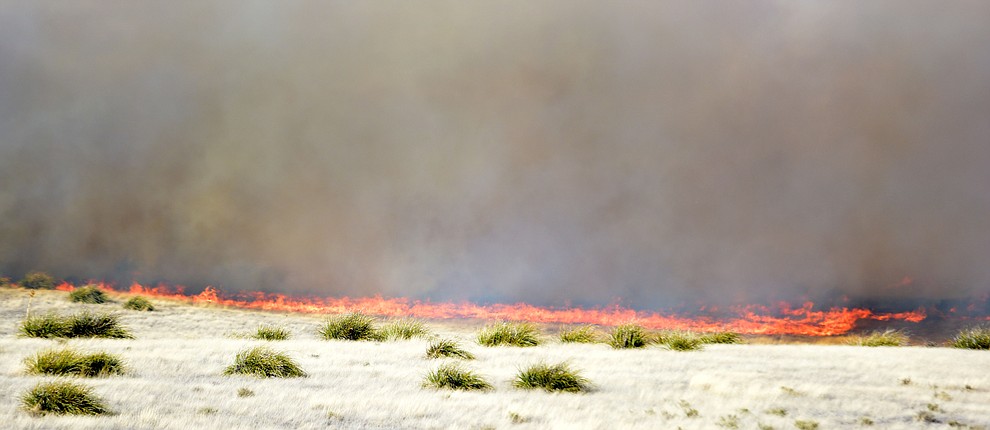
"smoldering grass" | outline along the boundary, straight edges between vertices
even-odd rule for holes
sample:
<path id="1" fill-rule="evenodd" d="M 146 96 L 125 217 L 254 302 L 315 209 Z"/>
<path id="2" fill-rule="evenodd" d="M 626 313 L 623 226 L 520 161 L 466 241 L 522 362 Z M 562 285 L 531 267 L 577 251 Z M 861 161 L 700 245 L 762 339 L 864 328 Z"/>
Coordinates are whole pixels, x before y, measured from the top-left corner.
<path id="1" fill-rule="evenodd" d="M 389 321 L 382 325 L 378 331 L 376 337 L 381 340 L 389 341 L 402 340 L 408 340 L 414 338 L 419 338 L 428 336 L 431 332 L 422 321 L 414 319 L 399 319 Z"/>
<path id="2" fill-rule="evenodd" d="M 28 374 L 43 374 L 61 376 L 99 377 L 124 374 L 125 368 L 123 362 L 119 357 L 105 352 L 100 352 L 89 354 L 82 353 L 67 348 L 59 350 L 48 350 L 40 352 L 24 360 Z"/>
<path id="3" fill-rule="evenodd" d="M 308 376 L 292 358 L 285 354 L 264 346 L 260 346 L 241 351 L 237 354 L 233 365 L 227 367 L 224 371 L 223 375 L 233 375 L 238 374 L 255 376 L 265 378 L 275 377 L 279 378 L 298 377 Z"/>
<path id="4" fill-rule="evenodd" d="M 526 389 L 535 389 L 540 388 L 548 391 L 581 392 L 591 390 L 591 382 L 566 362 L 562 362 L 554 364 L 548 364 L 544 362 L 540 362 L 520 370 L 513 382 L 514 387 Z"/>
<path id="5" fill-rule="evenodd" d="M 949 342 L 950 346 L 957 348 L 980 350 L 990 350 L 990 326 L 986 325 L 982 325 L 962 330 Z"/>
<path id="6" fill-rule="evenodd" d="M 631 324 L 615 326 L 609 334 L 608 343 L 613 349 L 618 349 L 641 348 L 647 346 L 650 342 L 646 331 L 642 326 Z"/>
<path id="7" fill-rule="evenodd" d="M 27 337 L 50 338 L 67 338 L 84 337 L 107 338 L 129 339 L 133 337 L 127 329 L 120 325 L 119 316 L 111 313 L 93 313 L 88 311 L 66 316 L 51 313 L 39 316 L 28 317 L 22 322 L 19 335 Z"/>
<path id="8" fill-rule="evenodd" d="M 258 327 L 254 335 L 250 336 L 255 339 L 270 341 L 279 341 L 288 339 L 292 336 L 289 331 L 283 327 L 267 325 L 263 325 Z"/>
<path id="9" fill-rule="evenodd" d="M 559 335 L 560 341 L 564 343 L 593 343 L 597 342 L 598 337 L 596 328 L 591 325 L 586 325 L 578 327 L 562 330 Z"/>
<path id="10" fill-rule="evenodd" d="M 358 313 L 349 313 L 349 314 L 329 316 L 317 332 L 326 340 L 380 340 L 375 321 L 373 317 Z"/>
<path id="11" fill-rule="evenodd" d="M 122 305 L 124 309 L 139 311 L 155 311 L 155 306 L 146 298 L 142 296 L 136 296 L 129 299 Z"/>
<path id="12" fill-rule="evenodd" d="M 66 381 L 41 382 L 21 397 L 22 406 L 28 411 L 34 414 L 61 414 L 84 415 L 98 415 L 108 413 L 108 409 L 102 399 L 94 395 L 90 387 Z"/>
<path id="13" fill-rule="evenodd" d="M 530 323 L 522 323 L 496 322 L 485 327 L 477 333 L 477 341 L 480 345 L 492 347 L 502 345 L 522 347 L 528 347 L 540 345 L 539 332 L 536 326 Z"/>
<path id="14" fill-rule="evenodd" d="M 904 332 L 899 330 L 888 329 L 881 331 L 874 331 L 864 336 L 857 336 L 852 338 L 849 342 L 849 344 L 857 346 L 877 347 L 898 346 L 907 346 L 910 337 Z"/>
<path id="15" fill-rule="evenodd" d="M 95 285 L 88 285 L 74 289 L 69 294 L 69 300 L 76 303 L 101 304 L 108 302 L 109 299 L 105 292 L 100 289 Z"/>
<path id="16" fill-rule="evenodd" d="M 457 358 L 471 360 L 475 358 L 475 356 L 469 352 L 461 348 L 458 342 L 446 339 L 440 339 L 430 343 L 428 347 L 425 355 L 427 359 L 446 358 Z"/>
<path id="17" fill-rule="evenodd" d="M 431 371 L 425 376 L 423 384 L 424 388 L 463 390 L 488 390 L 492 389 L 492 385 L 481 376 L 473 371 L 466 368 L 458 363 L 446 363 L 441 365 L 435 370 Z"/>
<path id="18" fill-rule="evenodd" d="M 698 336 L 699 341 L 704 344 L 736 344 L 741 343 L 742 339 L 740 335 L 737 333 L 729 331 L 718 331 L 716 332 L 705 333 Z"/>

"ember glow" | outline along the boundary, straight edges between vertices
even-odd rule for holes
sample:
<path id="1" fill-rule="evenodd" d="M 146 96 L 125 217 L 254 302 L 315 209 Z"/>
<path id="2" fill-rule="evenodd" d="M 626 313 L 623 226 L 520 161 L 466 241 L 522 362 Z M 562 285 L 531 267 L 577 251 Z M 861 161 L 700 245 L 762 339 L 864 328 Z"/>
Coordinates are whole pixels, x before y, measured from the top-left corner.
<path id="1" fill-rule="evenodd" d="M 377 296 L 352 298 L 346 297 L 307 298 L 260 292 L 240 292 L 229 295 L 213 287 L 208 287 L 198 294 L 185 294 L 185 287 L 168 285 L 146 286 L 136 283 L 122 290 L 109 283 L 91 282 L 107 292 L 137 294 L 198 304 L 207 304 L 257 310 L 308 313 L 336 313 L 357 312 L 386 317 L 410 317 L 434 319 L 469 319 L 525 321 L 538 323 L 591 324 L 609 326 L 633 322 L 650 329 L 688 330 L 705 332 L 727 330 L 742 334 L 775 335 L 829 336 L 844 334 L 855 328 L 859 322 L 866 320 L 920 322 L 928 316 L 923 308 L 908 312 L 880 313 L 861 308 L 832 307 L 826 310 L 816 310 L 814 303 L 809 301 L 797 306 L 782 302 L 774 306 L 749 305 L 730 307 L 728 317 L 716 317 L 708 315 L 678 315 L 639 311 L 616 305 L 599 308 L 559 308 L 535 306 L 523 303 L 482 305 L 468 302 L 435 302 Z M 76 287 L 66 281 L 55 288 L 62 291 L 72 291 Z"/>

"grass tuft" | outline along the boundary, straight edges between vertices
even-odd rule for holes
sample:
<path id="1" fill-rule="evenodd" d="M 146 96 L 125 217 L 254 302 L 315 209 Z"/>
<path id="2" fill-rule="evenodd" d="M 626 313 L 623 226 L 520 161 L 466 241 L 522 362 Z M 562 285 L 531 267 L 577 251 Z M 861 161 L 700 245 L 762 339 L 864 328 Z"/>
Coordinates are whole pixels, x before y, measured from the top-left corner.
<path id="1" fill-rule="evenodd" d="M 87 285 L 76 289 L 75 289 L 69 293 L 69 298 L 71 302 L 94 304 L 102 304 L 109 301 L 108 296 L 100 289 L 94 285 Z"/>
<path id="2" fill-rule="evenodd" d="M 541 362 L 520 371 L 513 383 L 515 387 L 527 389 L 541 388 L 547 391 L 583 392 L 590 390 L 590 382 L 576 370 L 572 369 L 567 362 L 563 362 L 551 365 Z"/>
<path id="3" fill-rule="evenodd" d="M 124 374 L 124 365 L 120 358 L 109 353 L 101 352 L 90 354 L 83 354 L 70 349 L 50 350 L 41 352 L 24 360 L 28 373 L 62 376 L 98 377 Z"/>
<path id="4" fill-rule="evenodd" d="M 104 338 L 133 338 L 129 331 L 120 325 L 118 316 L 110 313 L 100 313 L 83 312 L 76 314 L 64 316 L 51 313 L 40 316 L 29 317 L 23 321 L 20 330 L 21 335 L 26 337 L 53 338 L 95 337 Z"/>
<path id="5" fill-rule="evenodd" d="M 646 346 L 650 343 L 647 334 L 644 328 L 640 326 L 631 324 L 615 326 L 609 335 L 608 344 L 616 349 L 641 348 Z"/>
<path id="6" fill-rule="evenodd" d="M 560 341 L 564 343 L 595 343 L 597 340 L 597 335 L 595 327 L 590 325 L 586 325 L 580 327 L 562 330 L 560 333 Z"/>
<path id="7" fill-rule="evenodd" d="M 966 329 L 958 333 L 950 342 L 950 346 L 957 348 L 984 350 L 990 350 L 990 326 L 979 326 Z"/>
<path id="8" fill-rule="evenodd" d="M 286 328 L 275 326 L 263 325 L 258 328 L 256 332 L 252 337 L 255 339 L 270 341 L 277 341 L 286 340 L 290 337 L 290 333 Z"/>
<path id="9" fill-rule="evenodd" d="M 872 347 L 901 346 L 907 346 L 909 338 L 903 331 L 888 329 L 883 331 L 875 331 L 865 336 L 858 336 L 853 338 L 850 342 L 851 345 Z"/>
<path id="10" fill-rule="evenodd" d="M 256 376 L 265 378 L 274 377 L 283 378 L 288 377 L 303 377 L 308 376 L 288 355 L 263 346 L 241 351 L 236 355 L 234 364 L 226 368 L 223 373 L 227 375 L 239 374 Z"/>
<path id="11" fill-rule="evenodd" d="M 386 322 L 377 332 L 377 339 L 390 341 L 399 340 L 407 340 L 419 337 L 425 337 L 431 333 L 422 321 L 414 319 L 399 319 Z"/>
<path id="12" fill-rule="evenodd" d="M 131 310 L 142 311 L 155 311 L 154 305 L 147 299 L 141 296 L 135 296 L 126 301 L 123 305 L 123 308 Z"/>
<path id="13" fill-rule="evenodd" d="M 497 322 L 487 326 L 477 333 L 477 342 L 482 345 L 491 347 L 502 345 L 525 347 L 537 346 L 540 342 L 539 336 L 539 332 L 535 325 L 528 323 Z"/>
<path id="14" fill-rule="evenodd" d="M 458 363 L 445 363 L 427 374 L 423 383 L 424 387 L 439 389 L 468 390 L 487 390 L 492 388 L 491 384 L 487 382 L 484 378 L 472 371 L 465 368 Z"/>
<path id="15" fill-rule="evenodd" d="M 668 331 L 658 335 L 658 342 L 662 344 L 668 349 L 674 351 L 692 351 L 702 349 L 703 344 L 699 337 L 692 333 L 679 331 Z"/>
<path id="16" fill-rule="evenodd" d="M 45 289 L 50 290 L 55 288 L 55 279 L 46 273 L 42 272 L 29 272 L 19 283 L 24 289 Z"/>
<path id="17" fill-rule="evenodd" d="M 742 340 L 741 336 L 737 333 L 728 331 L 722 331 L 720 332 L 715 332 L 702 334 L 698 339 L 702 344 L 739 344 Z"/>
<path id="18" fill-rule="evenodd" d="M 373 317 L 358 313 L 350 313 L 350 314 L 330 316 L 319 330 L 319 334 L 326 340 L 379 340 L 381 339 L 375 326 L 375 320 Z"/>
<path id="19" fill-rule="evenodd" d="M 430 359 L 443 358 L 447 357 L 452 358 L 458 358 L 470 360 L 474 359 L 476 357 L 469 352 L 461 348 L 459 344 L 456 341 L 444 339 L 440 339 L 430 343 L 426 353 L 426 358 Z"/>
<path id="20" fill-rule="evenodd" d="M 22 396 L 21 400 L 23 407 L 33 414 L 49 414 L 97 415 L 107 413 L 108 410 L 103 401 L 94 395 L 89 387 L 65 381 L 42 382 Z"/>

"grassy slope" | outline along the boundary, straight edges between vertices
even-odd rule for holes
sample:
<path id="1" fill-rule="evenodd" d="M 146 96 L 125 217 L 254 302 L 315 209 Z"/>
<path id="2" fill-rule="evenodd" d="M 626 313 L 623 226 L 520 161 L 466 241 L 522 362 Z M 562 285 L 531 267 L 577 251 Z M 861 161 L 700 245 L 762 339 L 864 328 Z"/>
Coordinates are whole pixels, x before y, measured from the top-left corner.
<path id="1" fill-rule="evenodd" d="M 66 344 L 88 350 L 100 349 L 124 357 L 133 373 L 128 376 L 86 380 L 118 415 L 99 417 L 33 417 L 19 409 L 17 397 L 45 377 L 24 375 L 21 359 L 58 343 L 53 340 L 16 338 L 16 332 L 27 302 L 25 291 L 0 289 L 0 421 L 11 428 L 326 428 L 515 428 L 716 428 L 721 416 L 736 415 L 741 428 L 756 428 L 759 422 L 779 429 L 794 428 L 794 420 L 816 420 L 823 428 L 858 427 L 861 417 L 870 417 L 878 428 L 947 428 L 952 419 L 968 425 L 990 423 L 990 352 L 942 348 L 875 348 L 817 345 L 709 345 L 702 351 L 681 353 L 650 347 L 643 350 L 614 350 L 606 345 L 547 343 L 533 348 L 481 347 L 474 343 L 474 333 L 463 324 L 430 323 L 440 336 L 457 340 L 478 357 L 467 365 L 487 377 L 496 387 L 492 392 L 453 392 L 421 389 L 422 376 L 442 361 L 422 359 L 429 341 L 424 339 L 386 343 L 317 340 L 316 329 L 322 317 L 193 307 L 162 302 L 157 312 L 124 312 L 118 304 L 88 305 L 69 303 L 62 292 L 38 292 L 32 311 L 94 309 L 119 310 L 137 340 L 69 340 Z M 293 339 L 269 344 L 294 356 L 310 378 L 265 380 L 220 375 L 240 349 L 265 342 L 231 337 L 232 333 L 249 334 L 261 323 L 281 324 L 293 332 Z M 540 360 L 551 362 L 568 360 L 597 386 L 590 394 L 552 394 L 511 388 L 511 381 L 518 369 Z M 942 424 L 918 423 L 916 417 L 931 402 L 942 410 L 933 414 Z M 682 400 L 698 411 L 698 417 L 688 418 L 679 404 Z M 764 411 L 781 407 L 788 412 L 784 418 Z M 237 397 L 241 387 L 252 389 L 254 396 Z"/>

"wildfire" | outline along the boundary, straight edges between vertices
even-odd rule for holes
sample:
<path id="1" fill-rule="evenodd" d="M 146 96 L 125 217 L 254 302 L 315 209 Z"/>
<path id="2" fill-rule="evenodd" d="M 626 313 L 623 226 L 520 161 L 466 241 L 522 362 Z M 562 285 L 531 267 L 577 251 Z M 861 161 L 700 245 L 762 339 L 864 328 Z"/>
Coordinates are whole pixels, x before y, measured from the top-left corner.
<path id="1" fill-rule="evenodd" d="M 411 317 L 435 319 L 469 319 L 526 321 L 544 323 L 615 325 L 633 322 L 650 329 L 705 331 L 728 330 L 744 334 L 826 336 L 846 334 L 863 320 L 920 322 L 926 318 L 925 309 L 896 313 L 878 313 L 862 308 L 833 307 L 827 310 L 815 310 L 815 304 L 809 301 L 798 307 L 779 302 L 774 308 L 756 305 L 731 307 L 732 317 L 666 315 L 653 312 L 636 311 L 616 305 L 600 308 L 558 308 L 540 307 L 522 303 L 482 305 L 466 302 L 459 303 L 420 301 L 403 298 L 385 298 L 380 296 L 353 298 L 347 297 L 309 298 L 259 292 L 243 292 L 229 295 L 209 286 L 198 294 L 186 294 L 182 286 L 146 286 L 135 283 L 126 289 L 116 289 L 112 284 L 93 282 L 100 288 L 110 292 L 137 294 L 198 304 L 208 304 L 258 310 L 309 313 L 337 313 L 356 312 L 389 317 Z M 64 291 L 72 291 L 76 286 L 63 282 L 55 288 Z"/>

